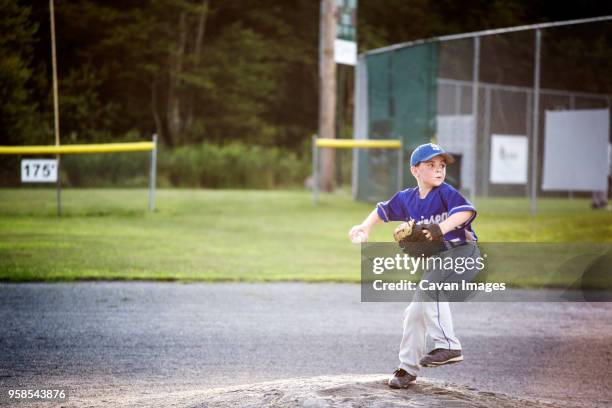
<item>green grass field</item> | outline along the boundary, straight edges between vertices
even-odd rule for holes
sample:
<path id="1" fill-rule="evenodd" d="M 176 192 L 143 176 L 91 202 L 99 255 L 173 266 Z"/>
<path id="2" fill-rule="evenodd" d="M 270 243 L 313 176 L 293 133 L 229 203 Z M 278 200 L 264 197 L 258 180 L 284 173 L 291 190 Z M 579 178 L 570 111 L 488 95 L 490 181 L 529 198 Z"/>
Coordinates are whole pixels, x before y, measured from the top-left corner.
<path id="1" fill-rule="evenodd" d="M 147 213 L 147 190 L 92 189 L 63 191 L 63 218 L 55 217 L 55 191 L 51 189 L 0 189 L 0 281 L 45 281 L 98 279 L 216 281 L 223 280 L 266 281 L 287 280 L 359 282 L 360 247 L 350 244 L 347 238 L 349 228 L 363 219 L 373 207 L 367 204 L 355 203 L 345 194 L 322 195 L 319 206 L 314 207 L 308 191 L 160 190 L 157 194 L 157 213 Z M 535 217 L 529 216 L 529 202 L 525 199 L 480 199 L 475 202 L 480 213 L 473 225 L 481 242 L 612 242 L 612 211 L 591 211 L 589 199 L 543 199 L 539 201 L 539 214 Z M 371 236 L 371 241 L 390 241 L 395 223 L 378 227 Z M 530 280 L 527 285 L 538 286 L 538 281 Z"/>

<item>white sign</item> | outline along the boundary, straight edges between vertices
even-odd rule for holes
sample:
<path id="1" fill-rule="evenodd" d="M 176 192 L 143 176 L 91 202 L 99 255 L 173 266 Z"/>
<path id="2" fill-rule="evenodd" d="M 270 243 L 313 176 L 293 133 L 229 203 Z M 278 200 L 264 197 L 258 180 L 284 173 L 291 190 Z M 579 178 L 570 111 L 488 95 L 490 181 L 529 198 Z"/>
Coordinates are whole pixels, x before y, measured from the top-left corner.
<path id="1" fill-rule="evenodd" d="M 335 39 L 334 48 L 334 58 L 336 63 L 355 66 L 357 61 L 357 46 L 356 42 L 339 39 Z"/>
<path id="2" fill-rule="evenodd" d="M 607 191 L 609 165 L 608 150 L 610 125 L 610 114 L 608 108 L 598 110 L 584 110 L 546 111 L 545 118 L 545 143 L 543 180 L 542 189 L 557 191 Z"/>
<path id="3" fill-rule="evenodd" d="M 21 181 L 25 183 L 33 182 L 48 183 L 52 183 L 57 181 L 57 160 L 51 159 L 30 159 L 21 161 Z"/>
<path id="4" fill-rule="evenodd" d="M 528 160 L 528 140 L 526 136 L 520 135 L 494 135 L 492 136 L 490 169 L 490 182 L 497 184 L 527 184 Z"/>

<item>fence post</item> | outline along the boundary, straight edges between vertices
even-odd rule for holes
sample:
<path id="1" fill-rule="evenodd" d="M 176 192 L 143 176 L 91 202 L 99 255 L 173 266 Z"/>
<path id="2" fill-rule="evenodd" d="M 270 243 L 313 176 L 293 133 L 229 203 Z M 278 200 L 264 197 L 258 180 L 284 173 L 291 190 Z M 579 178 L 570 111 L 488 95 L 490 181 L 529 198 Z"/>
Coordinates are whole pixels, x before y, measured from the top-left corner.
<path id="1" fill-rule="evenodd" d="M 472 105 L 473 127 L 473 161 L 474 167 L 472 177 L 473 177 L 470 195 L 473 202 L 476 195 L 477 176 L 478 170 L 477 166 L 478 148 L 477 137 L 478 139 L 478 121 L 479 75 L 480 51 L 480 37 L 474 37 L 473 64 L 473 75 L 472 79 L 473 83 L 472 90 Z"/>
<path id="2" fill-rule="evenodd" d="M 319 174 L 318 146 L 317 148 L 317 135 L 312 135 L 312 177 L 313 177 L 312 181 L 313 201 L 313 205 L 317 205 L 318 201 Z"/>
<path id="3" fill-rule="evenodd" d="M 537 29 L 535 34 L 535 50 L 534 83 L 533 112 L 532 116 L 533 122 L 533 126 L 532 130 L 533 134 L 532 165 L 532 169 L 531 198 L 531 214 L 535 216 L 537 209 L 537 195 L 538 173 L 538 165 L 539 123 L 540 70 L 541 33 L 541 29 Z"/>
<path id="4" fill-rule="evenodd" d="M 151 157 L 150 164 L 151 162 L 149 185 L 149 211 L 155 211 L 155 204 L 156 182 L 156 173 L 157 151 L 157 138 L 158 138 L 157 134 L 153 134 L 152 139 L 154 146 L 153 150 L 151 152 Z"/>
<path id="5" fill-rule="evenodd" d="M 526 124 L 525 122 L 526 133 L 528 137 L 529 143 L 533 143 L 532 126 L 533 121 L 532 120 L 532 91 L 530 90 L 525 92 L 526 96 L 526 102 L 525 106 L 526 106 L 525 118 Z M 525 191 L 525 197 L 530 197 L 530 190 L 531 188 L 529 180 L 526 184 Z M 528 170 L 531 170 L 528 162 Z M 535 163 L 531 163 L 531 166 L 535 165 Z"/>
<path id="6" fill-rule="evenodd" d="M 485 87 L 485 112 L 483 136 L 484 158 L 483 162 L 485 165 L 482 171 L 484 176 L 482 182 L 482 194 L 484 197 L 488 197 L 489 183 L 490 176 L 491 148 L 490 120 L 491 112 L 491 87 Z"/>
<path id="7" fill-rule="evenodd" d="M 455 115 L 461 115 L 461 108 L 462 90 L 462 86 L 458 84 L 454 84 L 455 89 L 455 93 L 454 104 L 455 104 L 454 111 Z"/>
<path id="8" fill-rule="evenodd" d="M 61 155 L 58 154 L 57 156 L 56 154 L 57 168 L 56 192 L 56 200 L 57 216 L 60 217 L 62 216 L 61 192 L 61 175 L 60 171 L 61 161 Z"/>
<path id="9" fill-rule="evenodd" d="M 398 156 L 398 175 L 397 173 L 398 181 L 398 191 L 404 190 L 403 189 L 404 184 L 403 179 L 403 167 L 404 157 L 403 144 L 401 145 L 399 149 Z"/>

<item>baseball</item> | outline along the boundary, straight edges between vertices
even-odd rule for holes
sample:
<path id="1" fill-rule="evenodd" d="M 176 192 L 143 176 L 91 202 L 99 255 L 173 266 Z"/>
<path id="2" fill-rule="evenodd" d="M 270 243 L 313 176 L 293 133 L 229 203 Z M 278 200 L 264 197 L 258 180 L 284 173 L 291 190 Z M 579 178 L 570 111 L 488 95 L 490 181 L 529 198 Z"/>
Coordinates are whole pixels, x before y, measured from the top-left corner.
<path id="1" fill-rule="evenodd" d="M 354 244 L 359 244 L 365 241 L 365 235 L 362 231 L 358 231 L 352 236 L 351 241 Z"/>

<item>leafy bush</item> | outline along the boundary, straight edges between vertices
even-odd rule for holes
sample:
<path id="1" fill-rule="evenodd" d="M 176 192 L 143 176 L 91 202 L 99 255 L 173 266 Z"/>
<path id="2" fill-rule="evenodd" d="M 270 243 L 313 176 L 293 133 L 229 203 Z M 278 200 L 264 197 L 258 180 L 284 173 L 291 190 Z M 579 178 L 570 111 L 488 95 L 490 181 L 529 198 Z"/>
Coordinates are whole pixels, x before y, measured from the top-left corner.
<path id="1" fill-rule="evenodd" d="M 161 176 L 166 178 L 172 186 L 183 187 L 234 188 L 259 188 L 268 189 L 277 187 L 300 186 L 308 175 L 310 170 L 309 160 L 300 157 L 294 152 L 275 147 L 267 147 L 237 143 L 218 145 L 204 142 L 198 145 L 178 147 L 172 150 L 160 152 L 160 158 L 159 171 Z"/>
<path id="2" fill-rule="evenodd" d="M 84 154 L 66 155 L 62 156 L 60 165 L 62 180 L 62 184 L 68 187 L 142 187 L 147 186 L 150 166 L 150 154 L 146 152 L 130 152 L 124 153 Z"/>

